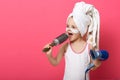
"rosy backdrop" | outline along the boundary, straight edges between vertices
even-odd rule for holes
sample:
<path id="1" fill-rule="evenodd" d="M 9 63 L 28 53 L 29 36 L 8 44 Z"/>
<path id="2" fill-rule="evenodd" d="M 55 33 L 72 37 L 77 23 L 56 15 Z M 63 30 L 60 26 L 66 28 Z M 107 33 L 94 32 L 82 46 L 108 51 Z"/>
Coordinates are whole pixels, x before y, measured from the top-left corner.
<path id="1" fill-rule="evenodd" d="M 59 65 L 55 67 L 51 66 L 46 57 L 41 51 L 43 46 L 57 36 L 65 31 L 65 26 L 66 19 L 68 15 L 72 10 L 74 3 L 81 0 L 73 0 L 75 1 L 69 0 L 20 0 L 0 0 L 0 80 L 62 80 L 64 68 L 64 58 Z M 119 60 L 120 56 L 119 52 L 120 48 L 120 36 L 119 38 L 120 32 L 120 21 L 119 23 L 120 15 L 120 11 L 119 9 L 120 5 L 120 1 L 118 0 L 83 0 L 85 1 L 92 4 L 96 6 L 96 7 L 99 11 L 101 16 L 100 47 L 101 49 L 105 49 L 109 51 L 110 56 L 108 60 L 104 62 L 103 62 L 102 66 L 95 71 L 91 71 L 91 80 L 120 80 L 120 64 Z M 58 46 L 54 48 L 54 52 L 58 51 L 59 46 Z M 53 54 L 56 55 L 55 53 Z"/>

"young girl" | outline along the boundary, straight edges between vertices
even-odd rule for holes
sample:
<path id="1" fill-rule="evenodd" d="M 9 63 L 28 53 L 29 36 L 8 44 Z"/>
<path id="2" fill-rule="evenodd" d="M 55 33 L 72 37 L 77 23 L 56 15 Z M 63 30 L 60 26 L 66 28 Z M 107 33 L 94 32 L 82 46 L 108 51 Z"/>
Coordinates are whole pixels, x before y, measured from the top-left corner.
<path id="1" fill-rule="evenodd" d="M 72 12 L 68 17 L 67 22 L 66 33 L 67 33 L 69 38 L 69 42 L 63 44 L 58 52 L 56 57 L 53 57 L 52 54 L 52 48 L 48 43 L 45 47 L 45 48 L 50 47 L 50 49 L 46 54 L 51 64 L 55 66 L 59 64 L 63 56 L 65 57 L 65 70 L 63 80 L 85 80 L 85 71 L 87 67 L 90 63 L 94 63 L 95 66 L 91 69 L 95 69 L 100 66 L 101 62 L 98 60 L 92 60 L 89 53 L 90 51 L 90 49 L 98 50 L 99 49 L 98 45 L 99 41 L 99 16 L 98 11 L 92 6 L 94 5 L 87 4 L 84 2 L 77 2 L 74 7 Z M 86 75 L 87 80 L 89 80 L 89 73 L 87 73 L 87 77 Z"/>

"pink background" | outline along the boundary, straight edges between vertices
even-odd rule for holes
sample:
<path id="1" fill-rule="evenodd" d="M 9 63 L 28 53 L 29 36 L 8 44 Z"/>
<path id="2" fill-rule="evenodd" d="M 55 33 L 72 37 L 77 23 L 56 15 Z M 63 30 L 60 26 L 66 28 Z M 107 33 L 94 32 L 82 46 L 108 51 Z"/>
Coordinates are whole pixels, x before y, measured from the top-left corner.
<path id="1" fill-rule="evenodd" d="M 45 44 L 51 41 L 57 36 L 65 31 L 66 21 L 66 19 L 68 15 L 72 10 L 75 3 L 76 2 L 81 0 L 28 0 L 0 0 L 0 80 L 62 80 L 63 75 L 64 71 L 64 57 L 61 62 L 58 66 L 54 67 L 49 63 L 47 57 L 42 53 L 42 49 Z M 103 62 L 102 66 L 96 70 L 91 72 L 91 80 L 120 80 L 120 49 L 120 36 L 119 38 L 120 32 L 120 9 L 119 11 L 120 5 L 120 1 L 118 0 L 83 0 L 85 1 L 92 4 L 96 6 L 100 13 L 101 20 L 100 41 L 100 49 L 105 49 L 109 51 L 109 55 L 110 55 L 109 59 L 107 61 Z M 59 46 L 55 47 L 54 48 L 54 55 L 56 55 L 57 49 L 58 51 Z"/>

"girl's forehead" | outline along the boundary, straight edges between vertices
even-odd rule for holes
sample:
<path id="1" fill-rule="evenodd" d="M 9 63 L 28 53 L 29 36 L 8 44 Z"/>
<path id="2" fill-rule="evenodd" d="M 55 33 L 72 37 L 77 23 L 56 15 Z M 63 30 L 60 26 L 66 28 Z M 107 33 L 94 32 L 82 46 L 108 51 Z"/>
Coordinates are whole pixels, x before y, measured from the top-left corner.
<path id="1" fill-rule="evenodd" d="M 74 19 L 70 17 L 70 19 L 69 17 L 67 23 L 70 24 L 75 24 L 74 20 L 72 20 Z"/>
<path id="2" fill-rule="evenodd" d="M 72 17 L 70 17 L 69 19 L 68 17 L 67 25 L 68 25 L 72 26 L 77 27 L 77 26 L 74 21 Z"/>

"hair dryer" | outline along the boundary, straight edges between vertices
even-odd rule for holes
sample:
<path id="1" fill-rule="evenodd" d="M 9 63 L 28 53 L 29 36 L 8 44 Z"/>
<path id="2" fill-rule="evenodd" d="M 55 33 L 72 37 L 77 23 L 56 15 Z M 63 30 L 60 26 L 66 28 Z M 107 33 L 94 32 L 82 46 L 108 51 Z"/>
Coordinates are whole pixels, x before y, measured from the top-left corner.
<path id="1" fill-rule="evenodd" d="M 108 59 L 109 55 L 107 51 L 105 50 L 93 51 L 95 50 L 90 50 L 90 54 L 93 60 L 98 59 L 102 61 L 104 61 Z M 91 68 L 95 66 L 92 62 L 91 64 L 89 64 L 85 72 L 85 73 L 89 71 Z"/>
<path id="2" fill-rule="evenodd" d="M 100 59 L 102 61 L 107 60 L 109 56 L 108 52 L 105 50 L 101 50 L 97 51 L 93 50 L 90 50 L 90 54 L 93 60 L 98 59 Z"/>

